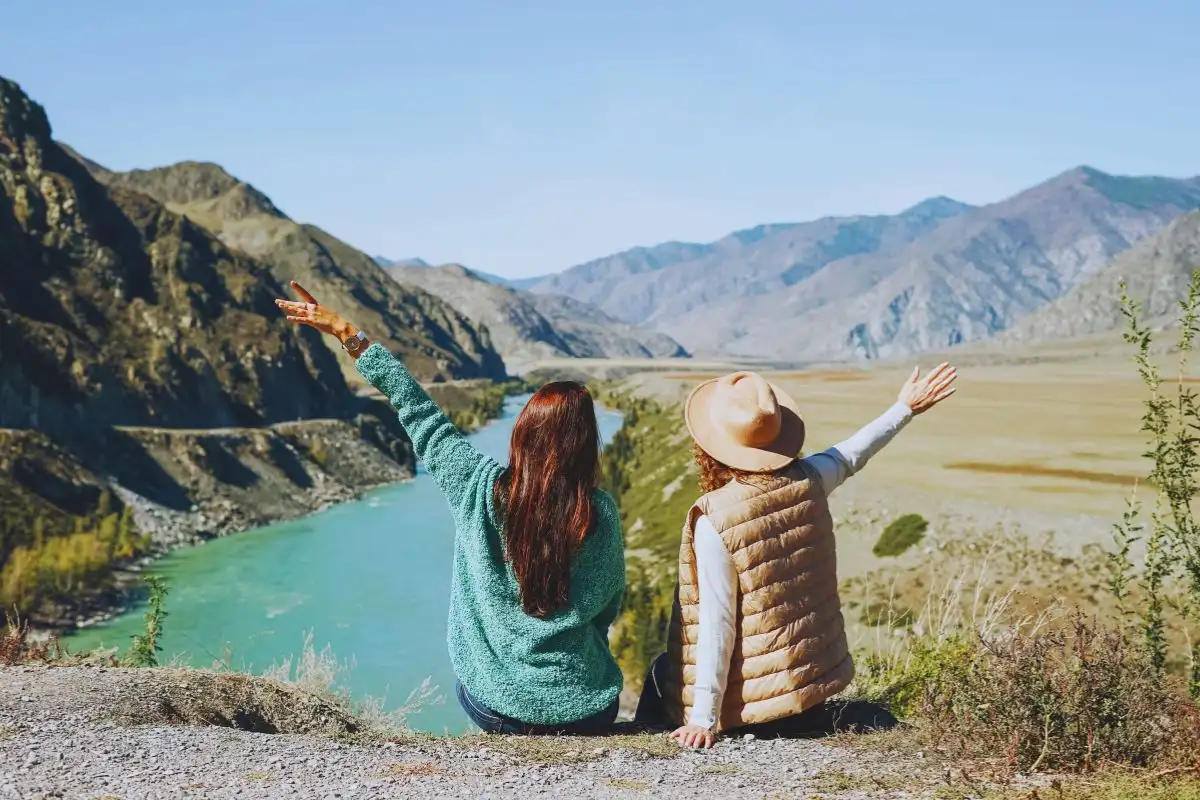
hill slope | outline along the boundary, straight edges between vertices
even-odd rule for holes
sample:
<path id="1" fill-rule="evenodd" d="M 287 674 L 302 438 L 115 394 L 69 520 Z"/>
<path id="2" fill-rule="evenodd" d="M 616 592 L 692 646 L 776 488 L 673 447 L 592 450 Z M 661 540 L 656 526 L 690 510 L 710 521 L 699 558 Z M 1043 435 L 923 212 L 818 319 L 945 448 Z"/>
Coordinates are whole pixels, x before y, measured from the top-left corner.
<path id="1" fill-rule="evenodd" d="M 416 285 L 454 304 L 467 316 L 487 327 L 498 349 L 511 369 L 519 372 L 537 360 L 556 357 L 683 357 L 687 353 L 670 337 L 616 320 L 595 308 L 563 296 L 533 294 L 498 285 L 459 264 L 440 267 L 396 266 L 388 270 L 397 280 Z"/>
<path id="2" fill-rule="evenodd" d="M 368 484 L 395 481 L 413 473 L 412 449 L 386 403 L 354 396 L 343 379 L 339 362 L 317 332 L 287 324 L 273 304 L 285 288 L 266 265 L 225 245 L 206 230 L 139 191 L 100 184 L 86 166 L 52 140 L 48 116 L 15 84 L 0 77 L 0 605 L 57 623 L 94 595 L 112 589 L 112 566 L 137 553 L 309 512 L 331 501 L 348 499 Z M 117 515 L 149 538 L 117 543 Z"/>
<path id="3" fill-rule="evenodd" d="M 285 215 L 264 193 L 232 176 L 213 163 L 185 162 L 161 168 L 107 174 L 102 178 L 108 185 L 145 193 L 209 230 L 225 244 L 262 260 L 281 283 L 295 279 L 311 290 L 318 299 L 353 320 L 405 361 L 417 375 L 426 379 L 504 377 L 504 367 L 486 332 L 479 329 L 447 303 L 415 287 L 397 283 L 370 257 L 314 226 L 298 224 Z M 360 381 L 351 364 L 341 359 L 343 374 L 354 383 Z M 334 353 L 339 346 L 330 339 L 324 343 Z"/>
<path id="4" fill-rule="evenodd" d="M 335 414 L 347 390 L 336 361 L 314 332 L 295 329 L 281 319 L 272 301 L 284 288 L 265 266 L 223 245 L 206 231 L 139 192 L 101 186 L 88 171 L 52 141 L 46 114 L 11 82 L 0 80 L 0 315 L 0 427 L 38 427 L 64 432 L 85 431 L 101 421 L 108 424 L 213 427 L 257 424 Z"/>
<path id="5" fill-rule="evenodd" d="M 971 209 L 944 199 L 928 201 L 895 217 L 833 219 L 748 230 L 706 246 L 669 246 L 667 253 L 650 264 L 644 251 L 635 260 L 646 268 L 610 281 L 591 281 L 598 262 L 574 268 L 537 286 L 538 291 L 560 290 L 580 299 L 602 298 L 602 307 L 672 335 L 693 351 L 785 359 L 875 359 L 937 349 L 992 336 L 1096 273 L 1108 261 L 1182 213 L 1200 207 L 1200 179 L 1118 177 L 1082 166 L 998 203 Z"/>
<path id="6" fill-rule="evenodd" d="M 1177 218 L 1164 228 L 1118 256 L 1088 280 L 1067 292 L 1062 298 L 1040 309 L 1000 336 L 998 341 L 1003 344 L 1047 341 L 1119 330 L 1126 324 L 1121 312 L 1119 283 L 1126 282 L 1128 295 L 1140 305 L 1144 319 L 1175 319 L 1181 298 L 1186 298 L 1193 270 L 1200 269 L 1200 212 L 1192 212 Z"/>

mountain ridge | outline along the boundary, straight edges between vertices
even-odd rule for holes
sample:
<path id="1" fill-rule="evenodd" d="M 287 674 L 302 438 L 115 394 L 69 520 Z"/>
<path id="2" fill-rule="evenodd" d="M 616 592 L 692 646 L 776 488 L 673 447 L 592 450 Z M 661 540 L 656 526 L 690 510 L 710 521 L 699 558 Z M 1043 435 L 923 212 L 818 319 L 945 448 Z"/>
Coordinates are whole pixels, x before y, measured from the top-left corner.
<path id="1" fill-rule="evenodd" d="M 492 346 L 487 330 L 480 330 L 441 299 L 414 287 L 395 283 L 372 258 L 317 227 L 296 222 L 279 209 L 265 193 L 210 162 L 185 161 L 163 167 L 108 173 L 101 179 L 108 185 L 142 192 L 201 225 L 227 245 L 261 260 L 284 283 L 297 279 L 321 301 L 369 331 L 373 338 L 403 359 L 418 377 L 429 380 L 505 376 L 503 361 Z M 362 383 L 352 364 L 338 360 L 344 377 L 353 384 Z M 339 346 L 327 337 L 324 343 L 331 353 L 338 354 Z"/>
<path id="2" fill-rule="evenodd" d="M 641 329 L 613 318 L 600 310 L 569 298 L 544 294 L 538 295 L 493 283 L 483 275 L 460 264 L 449 264 L 433 267 L 398 266 L 387 269 L 397 280 L 422 286 L 425 290 L 453 302 L 470 318 L 487 327 L 509 367 L 519 373 L 541 359 L 569 357 L 649 358 L 658 357 L 683 357 L 688 355 L 679 344 L 665 335 Z"/>
<path id="3" fill-rule="evenodd" d="M 1110 175 L 1090 166 L 1079 166 L 998 202 L 973 207 L 940 195 L 920 202 L 893 216 L 826 217 L 804 223 L 779 223 L 740 230 L 707 244 L 673 242 L 652 248 L 635 248 L 573 267 L 535 285 L 535 292 L 558 292 L 597 305 L 615 316 L 669 334 L 695 354 L 795 360 L 852 360 L 890 358 L 990 338 L 1098 272 L 1109 260 L 1187 211 L 1200 207 L 1200 179 Z"/>

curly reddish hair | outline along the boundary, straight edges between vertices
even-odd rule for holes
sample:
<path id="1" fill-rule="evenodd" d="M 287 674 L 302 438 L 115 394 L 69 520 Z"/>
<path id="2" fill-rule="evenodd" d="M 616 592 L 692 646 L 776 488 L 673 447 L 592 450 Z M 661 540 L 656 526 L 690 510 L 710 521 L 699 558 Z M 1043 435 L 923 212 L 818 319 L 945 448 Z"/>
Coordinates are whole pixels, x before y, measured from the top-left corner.
<path id="1" fill-rule="evenodd" d="M 763 473 L 740 470 L 729 466 L 719 461 L 702 449 L 699 445 L 694 443 L 694 455 L 697 468 L 699 487 L 704 494 L 720 488 L 735 480 L 752 485 L 761 485 L 773 478 L 777 475 L 777 471 Z"/>

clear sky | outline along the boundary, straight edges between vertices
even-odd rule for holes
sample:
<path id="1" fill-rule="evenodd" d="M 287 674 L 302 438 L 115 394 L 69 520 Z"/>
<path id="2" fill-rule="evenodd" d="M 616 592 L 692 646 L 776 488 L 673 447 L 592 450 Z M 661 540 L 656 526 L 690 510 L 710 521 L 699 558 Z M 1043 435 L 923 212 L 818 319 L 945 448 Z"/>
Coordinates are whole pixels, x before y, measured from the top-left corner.
<path id="1" fill-rule="evenodd" d="M 674 239 L 709 241 L 737 228 L 837 214 L 893 212 L 937 193 L 976 203 L 996 200 L 1083 162 L 1114 173 L 1200 174 L 1200 3 L 1195 0 L 1006 0 L 791 0 L 730 2 L 657 0 L 430 0 L 420 3 L 379 0 L 6 0 L 0 19 L 0 74 L 15 80 L 48 109 L 57 137 L 110 168 L 148 167 L 186 159 L 213 160 L 264 191 L 295 220 L 313 222 L 370 253 L 456 262 L 514 277 L 553 271 L 634 245 Z"/>

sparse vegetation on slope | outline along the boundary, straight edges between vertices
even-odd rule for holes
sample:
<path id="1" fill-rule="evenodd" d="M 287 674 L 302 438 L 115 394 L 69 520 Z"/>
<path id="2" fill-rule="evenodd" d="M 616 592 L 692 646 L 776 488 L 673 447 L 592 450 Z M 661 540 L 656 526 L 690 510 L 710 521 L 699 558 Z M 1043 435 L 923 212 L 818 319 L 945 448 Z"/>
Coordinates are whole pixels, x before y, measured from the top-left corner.
<path id="1" fill-rule="evenodd" d="M 626 597 L 613 639 L 613 650 L 624 673 L 627 687 L 640 688 L 651 660 L 664 650 L 678 567 L 678 554 L 683 522 L 697 495 L 691 443 L 678 408 L 631 396 L 609 389 L 597 391 L 599 401 L 624 412 L 624 423 L 605 450 L 602 459 L 603 487 L 617 499 L 626 537 L 627 571 Z"/>

